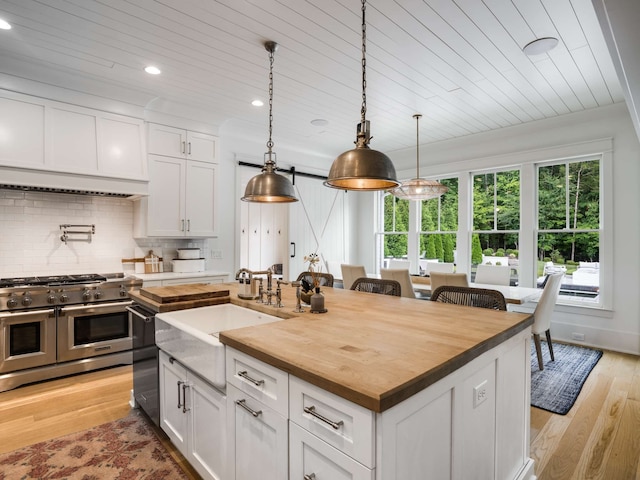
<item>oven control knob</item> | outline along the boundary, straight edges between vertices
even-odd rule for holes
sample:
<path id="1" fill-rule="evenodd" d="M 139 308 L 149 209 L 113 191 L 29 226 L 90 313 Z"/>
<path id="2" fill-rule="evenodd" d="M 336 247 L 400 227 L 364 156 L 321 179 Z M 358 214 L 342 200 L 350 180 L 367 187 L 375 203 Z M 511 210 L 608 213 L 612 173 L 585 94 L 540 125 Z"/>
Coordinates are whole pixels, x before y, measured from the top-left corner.
<path id="1" fill-rule="evenodd" d="M 62 303 L 66 303 L 68 300 L 68 295 L 66 293 L 62 293 L 59 298 L 59 301 Z"/>
<path id="2" fill-rule="evenodd" d="M 29 306 L 31 305 L 33 301 L 31 296 L 30 296 L 28 292 L 25 292 L 25 293 L 22 300 L 22 305 L 25 306 Z"/>
<path id="3" fill-rule="evenodd" d="M 50 304 L 54 304 L 56 300 L 56 296 L 53 294 L 49 294 L 47 297 L 47 302 Z"/>
<path id="4" fill-rule="evenodd" d="M 82 297 L 83 301 L 87 301 L 91 300 L 91 293 L 88 289 L 83 291 Z"/>
<path id="5" fill-rule="evenodd" d="M 128 295 L 126 288 L 123 286 L 121 286 L 119 291 L 119 295 L 122 297 L 127 297 Z"/>
<path id="6" fill-rule="evenodd" d="M 6 304 L 8 308 L 14 308 L 18 305 L 18 301 L 16 297 L 13 295 L 8 299 Z"/>
<path id="7" fill-rule="evenodd" d="M 94 297 L 95 299 L 99 299 L 102 298 L 103 294 L 101 290 L 96 289 L 95 294 L 94 292 Z"/>

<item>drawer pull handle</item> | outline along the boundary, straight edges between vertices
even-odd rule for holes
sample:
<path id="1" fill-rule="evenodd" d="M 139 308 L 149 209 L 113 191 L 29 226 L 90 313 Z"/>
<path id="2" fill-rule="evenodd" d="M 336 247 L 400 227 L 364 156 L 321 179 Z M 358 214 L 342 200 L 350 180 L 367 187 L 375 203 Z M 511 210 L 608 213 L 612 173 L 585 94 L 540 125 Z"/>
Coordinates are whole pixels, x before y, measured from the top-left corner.
<path id="1" fill-rule="evenodd" d="M 263 380 L 256 380 L 252 378 L 249 376 L 247 371 L 240 371 L 242 372 L 238 372 L 238 376 L 244 378 L 250 382 L 257 386 L 260 386 L 266 382 Z"/>
<path id="2" fill-rule="evenodd" d="M 179 409 L 184 407 L 184 406 L 181 400 L 181 386 L 185 383 L 181 381 L 177 381 L 178 395 L 178 401 L 177 408 Z M 174 361 L 170 362 L 173 363 L 173 362 Z"/>
<path id="3" fill-rule="evenodd" d="M 303 478 L 303 480 L 315 480 L 316 478 L 315 473 L 310 473 L 312 474 L 305 474 Z"/>
<path id="4" fill-rule="evenodd" d="M 262 414 L 261 410 L 257 411 L 253 409 L 246 405 L 246 400 L 244 399 L 240 399 L 242 400 L 237 400 L 235 403 L 250 413 L 252 416 L 257 417 Z"/>
<path id="5" fill-rule="evenodd" d="M 330 425 L 333 429 L 337 430 L 345 423 L 342 421 L 334 422 L 330 420 L 322 415 L 316 412 L 315 406 L 311 406 L 309 407 L 304 407 L 304 412 L 309 414 L 326 423 Z"/>

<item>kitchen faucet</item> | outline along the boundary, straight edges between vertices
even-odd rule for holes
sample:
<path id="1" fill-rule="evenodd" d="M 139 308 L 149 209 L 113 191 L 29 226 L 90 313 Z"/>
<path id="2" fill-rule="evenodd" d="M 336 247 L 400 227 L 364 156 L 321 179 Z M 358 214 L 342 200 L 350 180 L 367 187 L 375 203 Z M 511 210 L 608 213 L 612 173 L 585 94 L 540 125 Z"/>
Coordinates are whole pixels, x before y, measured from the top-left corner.
<path id="1" fill-rule="evenodd" d="M 281 280 L 277 280 L 276 299 L 276 303 L 275 308 L 279 308 L 283 307 L 281 293 L 282 293 L 281 286 L 282 285 L 287 285 L 290 283 Z"/>
<path id="2" fill-rule="evenodd" d="M 266 292 L 267 296 L 267 300 L 266 305 L 273 305 L 271 300 L 274 294 L 272 287 L 272 275 L 273 273 L 271 268 L 267 269 L 262 271 L 255 271 L 251 273 L 254 275 L 267 275 L 267 288 Z M 260 296 L 258 301 L 261 303 L 265 303 L 262 299 L 262 282 L 260 282 Z"/>

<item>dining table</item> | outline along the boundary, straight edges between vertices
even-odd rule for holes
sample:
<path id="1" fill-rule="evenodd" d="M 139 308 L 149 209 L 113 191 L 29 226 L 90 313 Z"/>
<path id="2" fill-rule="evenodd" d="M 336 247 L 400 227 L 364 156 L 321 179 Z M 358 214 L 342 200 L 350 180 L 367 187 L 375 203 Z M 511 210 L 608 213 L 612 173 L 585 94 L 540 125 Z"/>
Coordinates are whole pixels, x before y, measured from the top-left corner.
<path id="1" fill-rule="evenodd" d="M 542 293 L 542 289 L 531 287 L 511 286 L 490 284 L 476 283 L 471 282 L 468 287 L 496 290 L 501 292 L 508 304 L 516 304 L 518 305 L 537 300 Z M 420 294 L 427 295 L 431 295 L 431 286 L 428 277 L 419 277 L 411 275 L 411 278 L 413 287 L 415 292 Z"/>

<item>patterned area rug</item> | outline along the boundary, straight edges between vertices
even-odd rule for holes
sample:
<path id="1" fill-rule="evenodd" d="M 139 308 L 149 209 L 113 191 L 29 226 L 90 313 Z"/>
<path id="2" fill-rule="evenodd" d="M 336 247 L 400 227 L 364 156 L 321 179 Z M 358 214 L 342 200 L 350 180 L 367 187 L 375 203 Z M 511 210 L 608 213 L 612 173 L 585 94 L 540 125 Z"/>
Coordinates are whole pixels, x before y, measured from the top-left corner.
<path id="1" fill-rule="evenodd" d="M 602 356 L 602 351 L 583 347 L 556 343 L 552 343 L 555 361 L 551 361 L 546 341 L 542 343 L 544 370 L 539 370 L 534 342 L 532 340 L 531 345 L 531 405 L 557 414 L 564 415 L 569 411 L 574 404 L 589 374 Z"/>
<path id="2" fill-rule="evenodd" d="M 54 479 L 77 480 L 134 480 L 189 479 L 184 473 L 162 444 L 148 421 L 135 409 L 127 417 L 80 432 L 44 442 L 39 443 L 0 455 L 0 480 Z"/>

